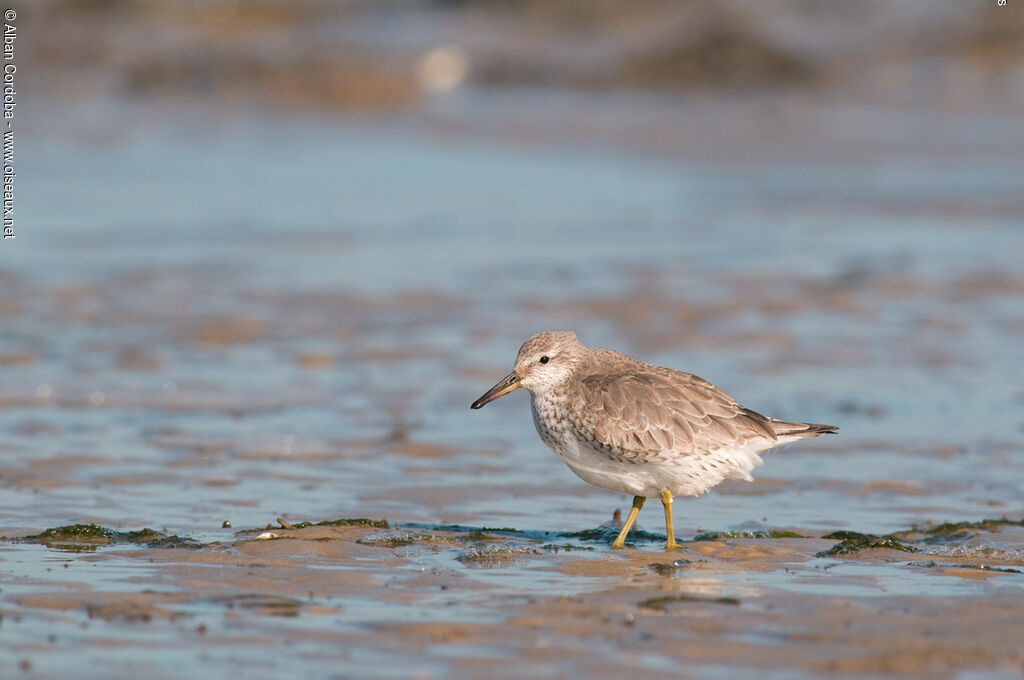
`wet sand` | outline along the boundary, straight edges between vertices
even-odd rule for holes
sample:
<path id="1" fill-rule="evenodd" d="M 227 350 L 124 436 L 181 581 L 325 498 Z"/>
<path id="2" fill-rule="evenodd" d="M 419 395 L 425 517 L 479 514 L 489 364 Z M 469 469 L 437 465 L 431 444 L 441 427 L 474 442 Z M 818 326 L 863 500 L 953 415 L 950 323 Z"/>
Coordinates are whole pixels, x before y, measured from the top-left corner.
<path id="1" fill-rule="evenodd" d="M 254 273 L 187 276 L 171 271 L 108 277 L 98 283 L 50 285 L 28 274 L 7 277 L 22 302 L 6 319 L 34 342 L 14 351 L 0 395 L 6 431 L 0 552 L 0 609 L 6 653 L 0 672 L 35 677 L 179 676 L 183 673 L 273 677 L 295 672 L 314 677 L 518 677 L 585 673 L 610 678 L 641 671 L 654 677 L 791 676 L 1010 677 L 1023 671 L 1020 608 L 1024 600 L 1024 535 L 1018 501 L 1021 460 L 1011 385 L 1000 383 L 999 344 L 1019 305 L 1020 277 L 952 272 L 939 278 L 874 271 L 760 278 L 730 271 L 707 278 L 713 296 L 697 298 L 667 270 L 638 274 L 625 269 L 613 290 L 598 296 L 570 277 L 568 292 L 540 299 L 492 290 L 493 307 L 456 292 L 373 294 L 266 290 Z M 468 402 L 504 372 L 514 346 L 493 330 L 508 315 L 568 324 L 600 337 L 604 328 L 639 355 L 682 367 L 683 355 L 746 391 L 759 408 L 842 424 L 842 435 L 769 454 L 754 483 L 726 482 L 706 497 L 675 504 L 681 551 L 664 554 L 659 511 L 643 512 L 634 548 L 610 551 L 614 528 L 596 526 L 629 500 L 582 484 L 534 438 L 525 399 L 512 398 L 489 412 L 470 412 Z M 965 392 L 985 398 L 949 434 L 944 409 Z M 386 518 L 391 526 L 293 526 L 340 516 Z M 86 537 L 34 536 L 48 528 L 92 522 Z M 877 321 L 911 310 L 918 325 Z M 752 314 L 775 331 L 761 334 L 748 323 Z M 832 319 L 809 333 L 801 319 Z M 907 383 L 928 387 L 909 396 Z"/>
<path id="2" fill-rule="evenodd" d="M 609 679 L 640 670 L 651 677 L 710 676 L 723 671 L 734 677 L 890 676 L 952 678 L 970 670 L 980 677 L 1007 677 L 1024 671 L 1019 604 L 1024 598 L 1024 521 L 903 534 L 902 549 L 870 548 L 835 556 L 824 554 L 844 542 L 831 538 L 726 538 L 685 542 L 677 552 L 664 553 L 654 535 L 623 551 L 610 551 L 608 532 L 597 540 L 493 531 L 353 526 L 267 527 L 198 547 L 88 549 L 90 541 L 60 543 L 42 559 L 49 567 L 44 575 L 5 579 L 4 644 L 22 668 L 44 677 L 58 677 L 96 649 L 115 647 L 123 652 L 84 678 L 144 672 L 148 677 L 172 677 L 230 658 L 233 672 L 267 678 L 300 668 L 304 674 L 349 677 L 532 677 L 576 672 Z M 124 565 L 122 581 L 91 588 L 89 572 L 113 563 Z M 941 552 L 969 534 L 979 547 L 998 540 L 1005 552 Z M 6 570 L 21 571 L 30 544 L 5 549 Z M 68 629 L 47 639 L 42 630 Z"/>
<path id="3" fill-rule="evenodd" d="M 255 271 L 198 275 L 171 270 L 104 277 L 98 283 L 53 285 L 27 274 L 7 276 L 21 303 L 7 312 L 7 322 L 34 341 L 12 351 L 0 397 L 5 421 L 0 598 L 6 654 L 0 672 L 35 677 L 179 676 L 183 673 L 274 677 L 296 672 L 313 677 L 535 677 L 539 675 L 754 677 L 792 676 L 1010 677 L 1023 671 L 1020 608 L 1024 600 L 1024 529 L 1019 524 L 1020 451 L 1012 384 L 1000 383 L 1001 356 L 1003 332 L 1014 325 L 1022 286 L 1014 274 L 985 275 L 982 261 L 941 276 L 841 269 L 824 277 L 713 273 L 699 298 L 672 271 L 618 271 L 613 291 L 589 293 L 586 276 L 570 277 L 562 295 L 518 297 L 517 289 L 381 293 L 268 290 Z M 754 483 L 727 482 L 704 498 L 677 502 L 676 522 L 683 548 L 667 556 L 656 510 L 643 512 L 634 548 L 611 552 L 612 529 L 596 527 L 629 501 L 577 481 L 534 437 L 525 400 L 513 398 L 489 412 L 469 412 L 468 403 L 505 371 L 515 345 L 494 330 L 538 322 L 629 342 L 632 353 L 686 368 L 685 357 L 722 384 L 741 384 L 757 408 L 842 424 L 842 435 L 769 454 Z M 28 539 L 49 527 L 93 522 L 90 540 Z M 965 392 L 980 400 L 949 434 L 945 410 Z M 391 528 L 288 524 L 367 515 Z M 805 319 L 832 319 L 808 332 Z"/>

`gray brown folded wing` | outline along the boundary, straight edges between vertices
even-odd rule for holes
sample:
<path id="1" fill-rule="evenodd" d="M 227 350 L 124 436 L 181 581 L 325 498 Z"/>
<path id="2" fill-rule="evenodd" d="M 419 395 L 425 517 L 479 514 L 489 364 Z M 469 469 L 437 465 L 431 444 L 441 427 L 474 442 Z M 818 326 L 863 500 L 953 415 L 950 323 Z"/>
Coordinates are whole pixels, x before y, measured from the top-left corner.
<path id="1" fill-rule="evenodd" d="M 729 396 L 701 378 L 685 373 L 634 361 L 617 353 L 608 352 L 600 363 L 607 369 L 611 358 L 614 370 L 584 372 L 573 386 L 571 401 L 579 406 L 571 418 L 579 436 L 595 445 L 614 459 L 639 463 L 670 460 L 674 458 L 744 445 L 755 440 L 776 441 L 776 434 L 768 419 L 739 405 Z"/>

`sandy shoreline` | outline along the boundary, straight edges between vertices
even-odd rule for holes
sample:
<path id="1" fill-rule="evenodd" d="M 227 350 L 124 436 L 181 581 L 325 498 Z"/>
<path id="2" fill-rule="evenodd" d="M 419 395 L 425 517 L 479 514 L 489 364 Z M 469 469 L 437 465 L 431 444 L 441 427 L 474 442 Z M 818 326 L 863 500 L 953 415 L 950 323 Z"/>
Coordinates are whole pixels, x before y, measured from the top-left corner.
<path id="1" fill-rule="evenodd" d="M 224 654 L 244 659 L 256 676 L 288 668 L 286 650 L 315 644 L 317 656 L 302 663 L 313 675 L 337 668 L 341 677 L 521 677 L 570 672 L 610 678 L 643 669 L 653 677 L 678 677 L 684 659 L 687 671 L 708 678 L 723 668 L 738 674 L 879 675 L 946 678 L 965 670 L 1010 674 L 1024 671 L 1020 613 L 1024 600 L 1024 528 L 1015 523 L 943 531 L 970 540 L 1017 547 L 1001 556 L 933 555 L 928 533 L 906 534 L 901 543 L 922 552 L 869 548 L 843 557 L 817 557 L 842 541 L 824 538 L 732 538 L 686 542 L 678 552 L 665 554 L 652 539 L 624 551 L 609 551 L 606 541 L 559 537 L 552 541 L 506 533 L 356 526 L 311 526 L 240 534 L 232 541 L 193 547 L 124 549 L 110 544 L 90 553 L 50 553 L 71 565 L 42 581 L 16 578 L 4 584 L 3 619 L 11 659 L 42 677 L 56 677 L 73 665 L 84 639 L 35 640 L 20 631 L 51 620 L 79 621 L 90 646 L 150 647 L 152 676 L 171 677 L 175 668 L 160 665 L 161 651 L 188 648 L 209 658 Z M 76 575 L 119 561 L 128 564 L 128 589 L 94 589 Z M 32 545 L 5 542 L 5 560 Z M 162 638 L 155 651 L 148 635 Z M 373 660 L 395 659 L 383 668 Z M 906 594 L 909 585 L 923 594 Z"/>

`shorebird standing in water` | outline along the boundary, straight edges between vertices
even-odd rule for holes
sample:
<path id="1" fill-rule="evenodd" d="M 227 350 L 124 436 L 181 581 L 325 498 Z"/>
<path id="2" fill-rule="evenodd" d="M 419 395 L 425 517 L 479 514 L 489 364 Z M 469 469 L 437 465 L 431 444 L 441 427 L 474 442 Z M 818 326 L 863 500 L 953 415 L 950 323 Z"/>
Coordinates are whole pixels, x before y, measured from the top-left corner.
<path id="1" fill-rule="evenodd" d="M 699 496 L 729 477 L 752 481 L 751 470 L 762 463 L 759 453 L 800 439 L 836 432 L 836 426 L 774 420 L 744 407 L 712 384 L 691 374 L 637 361 L 616 351 L 586 348 L 572 332 L 541 332 L 522 344 L 513 370 L 470 406 L 474 410 L 522 386 L 530 392 L 534 424 L 542 440 L 583 480 L 598 487 L 634 495 L 632 507 L 612 547 L 621 548 L 646 498 L 659 497 L 664 505 L 668 551 L 677 547 L 673 529 L 672 506 L 673 496 Z"/>

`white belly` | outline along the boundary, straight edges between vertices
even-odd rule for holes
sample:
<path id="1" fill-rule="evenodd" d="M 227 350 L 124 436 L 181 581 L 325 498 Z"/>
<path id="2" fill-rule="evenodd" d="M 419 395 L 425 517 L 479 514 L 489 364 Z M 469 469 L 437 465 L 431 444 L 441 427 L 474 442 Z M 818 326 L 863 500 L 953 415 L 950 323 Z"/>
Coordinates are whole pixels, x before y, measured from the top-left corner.
<path id="1" fill-rule="evenodd" d="M 770 447 L 768 442 L 739 449 L 722 449 L 704 454 L 668 452 L 658 459 L 639 462 L 616 460 L 603 451 L 578 438 L 558 411 L 560 404 L 548 402 L 539 404 L 531 399 L 534 423 L 541 438 L 566 464 L 579 477 L 590 484 L 617 492 L 646 497 L 659 497 L 664 489 L 676 496 L 699 496 L 727 478 L 752 479 L 749 472 L 763 461 L 757 453 Z"/>

